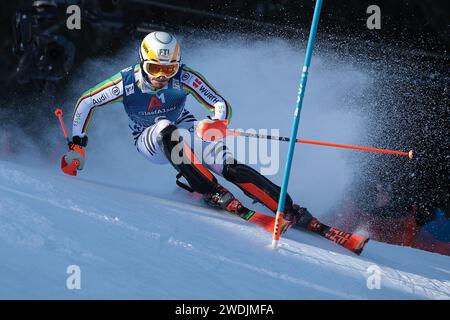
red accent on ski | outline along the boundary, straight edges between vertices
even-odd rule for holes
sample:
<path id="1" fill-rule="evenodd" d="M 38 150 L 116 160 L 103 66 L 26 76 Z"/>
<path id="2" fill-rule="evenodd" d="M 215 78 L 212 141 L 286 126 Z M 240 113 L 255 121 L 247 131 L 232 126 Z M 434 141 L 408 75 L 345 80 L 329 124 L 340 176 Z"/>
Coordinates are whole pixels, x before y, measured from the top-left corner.
<path id="1" fill-rule="evenodd" d="M 275 220 L 273 217 L 269 216 L 256 212 L 255 212 L 252 217 L 248 220 L 246 220 L 250 222 L 258 225 L 270 232 L 274 232 L 273 231 Z"/>
<path id="2" fill-rule="evenodd" d="M 340 230 L 336 228 L 328 227 L 323 233 L 324 237 L 338 244 L 359 255 L 363 250 L 366 244 L 369 240 L 369 238 L 361 235 L 349 233 Z"/>
<path id="3" fill-rule="evenodd" d="M 281 218 L 281 234 L 287 231 L 291 226 L 300 228 L 300 230 L 312 232 L 328 239 L 359 255 L 361 254 L 366 244 L 369 240 L 369 238 L 361 235 L 344 232 L 336 228 L 333 228 L 321 223 L 317 218 L 313 218 L 306 229 L 298 227 L 297 225 L 293 225 L 290 221 Z M 261 213 L 253 211 L 243 206 L 238 199 L 234 198 L 225 209 L 228 212 L 239 215 L 243 219 L 249 222 L 257 225 L 263 228 L 268 232 L 273 233 L 276 220 L 274 217 Z"/>
<path id="4" fill-rule="evenodd" d="M 321 223 L 315 218 L 314 218 L 308 227 L 309 231 L 320 235 L 342 246 L 360 256 L 369 239 L 368 237 L 357 234 L 348 233 L 335 228 L 329 227 Z M 246 221 L 259 225 L 272 234 L 275 222 L 275 218 L 261 213 L 255 212 L 251 218 Z M 287 231 L 291 225 L 289 221 L 282 219 L 281 234 Z"/>
<path id="5" fill-rule="evenodd" d="M 268 232 L 272 233 L 274 228 L 275 222 L 275 218 L 272 217 L 261 213 L 255 212 L 252 216 L 248 221 L 252 223 L 256 224 L 262 227 L 268 231 Z M 289 221 L 282 219 L 281 226 L 281 233 L 283 233 L 288 229 L 290 225 Z"/>
<path id="6" fill-rule="evenodd" d="M 232 213 L 240 212 L 238 211 L 241 210 L 242 206 L 242 205 L 239 200 L 235 198 L 235 199 L 230 202 L 226 208 L 226 210 Z"/>
<path id="7" fill-rule="evenodd" d="M 352 234 L 351 236 L 344 246 L 345 247 L 350 250 L 359 255 L 360 255 L 368 241 L 369 241 L 369 238 L 361 235 L 356 234 Z"/>

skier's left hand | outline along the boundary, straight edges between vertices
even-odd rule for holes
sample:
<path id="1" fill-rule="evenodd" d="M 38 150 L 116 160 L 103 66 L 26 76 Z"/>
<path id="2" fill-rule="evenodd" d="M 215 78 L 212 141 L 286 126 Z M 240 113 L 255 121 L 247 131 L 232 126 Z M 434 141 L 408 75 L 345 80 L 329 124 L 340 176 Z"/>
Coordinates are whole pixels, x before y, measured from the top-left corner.
<path id="1" fill-rule="evenodd" d="M 81 138 L 77 136 L 74 136 L 72 142 L 69 143 L 69 149 L 67 153 L 62 157 L 61 162 L 61 168 L 63 172 L 67 174 L 72 176 L 76 176 L 78 170 L 82 170 L 85 162 L 86 152 L 83 147 L 87 145 L 87 136 Z"/>
<path id="2" fill-rule="evenodd" d="M 208 118 L 210 119 L 205 119 L 199 122 L 196 129 L 197 134 L 202 140 L 207 141 L 211 141 L 223 139 L 227 134 L 227 130 L 228 120 L 220 120 L 212 118 Z"/>

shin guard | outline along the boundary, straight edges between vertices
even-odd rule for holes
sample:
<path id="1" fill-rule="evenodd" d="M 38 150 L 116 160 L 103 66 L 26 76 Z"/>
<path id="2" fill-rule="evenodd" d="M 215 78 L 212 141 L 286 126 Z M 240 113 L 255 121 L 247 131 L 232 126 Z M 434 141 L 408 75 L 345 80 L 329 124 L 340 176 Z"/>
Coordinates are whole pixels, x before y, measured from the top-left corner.
<path id="1" fill-rule="evenodd" d="M 193 191 L 203 194 L 212 192 L 217 186 L 217 181 L 213 174 L 198 160 L 190 146 L 183 142 L 183 138 L 179 133 L 176 126 L 172 125 L 169 125 L 160 132 L 157 138 L 157 141 L 169 161 L 176 170 L 186 179 Z"/>
<path id="2" fill-rule="evenodd" d="M 223 177 L 237 186 L 248 196 L 256 201 L 261 203 L 274 212 L 276 212 L 278 207 L 278 202 L 280 194 L 281 188 L 252 168 L 246 165 L 238 163 L 236 160 L 231 164 L 224 164 Z M 293 203 L 291 197 L 287 194 L 285 204 L 285 211 L 291 210 Z"/>

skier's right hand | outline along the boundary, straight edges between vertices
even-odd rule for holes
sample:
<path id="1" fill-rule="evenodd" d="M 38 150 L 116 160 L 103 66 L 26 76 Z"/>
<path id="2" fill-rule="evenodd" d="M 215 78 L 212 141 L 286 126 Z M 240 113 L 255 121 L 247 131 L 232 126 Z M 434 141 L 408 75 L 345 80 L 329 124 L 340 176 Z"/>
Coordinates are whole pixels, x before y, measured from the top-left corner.
<path id="1" fill-rule="evenodd" d="M 227 130 L 228 120 L 223 120 L 213 119 L 205 119 L 199 122 L 198 123 L 196 129 L 197 135 L 204 141 L 213 141 L 223 139 L 227 134 Z"/>
<path id="2" fill-rule="evenodd" d="M 83 170 L 85 162 L 86 152 L 83 148 L 87 143 L 87 136 L 85 140 L 79 139 L 79 137 L 74 137 L 72 142 L 69 143 L 69 149 L 63 157 L 61 161 L 61 168 L 64 173 L 75 176 L 77 174 L 77 170 Z"/>

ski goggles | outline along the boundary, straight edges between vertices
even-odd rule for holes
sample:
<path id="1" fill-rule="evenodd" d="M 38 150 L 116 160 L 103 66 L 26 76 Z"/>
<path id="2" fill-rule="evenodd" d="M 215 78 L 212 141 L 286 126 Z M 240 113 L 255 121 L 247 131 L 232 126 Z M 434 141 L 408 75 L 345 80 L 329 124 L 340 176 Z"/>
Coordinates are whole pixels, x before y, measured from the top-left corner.
<path id="1" fill-rule="evenodd" d="M 142 65 L 144 72 L 145 72 L 149 75 L 155 77 L 164 76 L 168 78 L 172 77 L 177 73 L 179 68 L 179 64 L 178 63 L 174 64 L 163 65 L 152 63 L 151 61 L 145 60 Z"/>

